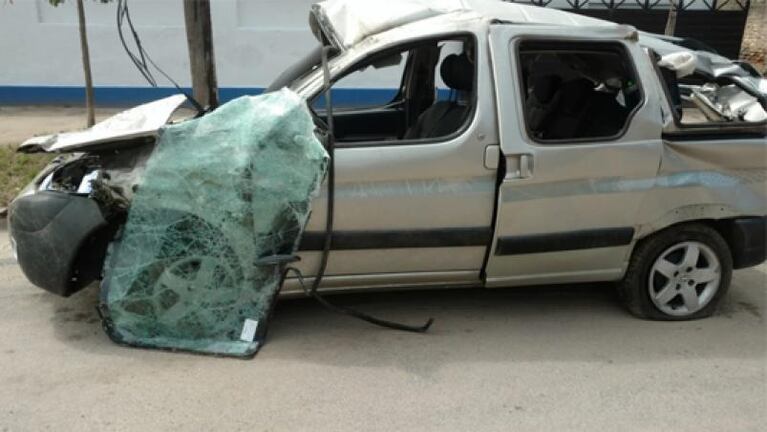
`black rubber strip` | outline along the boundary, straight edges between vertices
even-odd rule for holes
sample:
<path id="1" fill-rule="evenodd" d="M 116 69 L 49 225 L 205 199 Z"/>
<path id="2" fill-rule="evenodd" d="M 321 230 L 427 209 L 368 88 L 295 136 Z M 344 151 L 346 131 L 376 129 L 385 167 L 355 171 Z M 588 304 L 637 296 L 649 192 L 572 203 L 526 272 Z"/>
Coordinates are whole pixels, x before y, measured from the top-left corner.
<path id="1" fill-rule="evenodd" d="M 348 231 L 334 231 L 332 237 L 332 250 L 352 250 L 375 249 L 449 247 L 476 246 L 484 246 L 488 244 L 488 239 L 492 233 L 490 227 L 481 227 L 477 228 L 452 228 L 413 230 Z M 299 251 L 323 251 L 325 233 L 318 232 L 305 232 L 299 247 Z"/>
<path id="2" fill-rule="evenodd" d="M 512 255 L 588 249 L 626 245 L 632 241 L 634 234 L 634 229 L 630 227 L 623 227 L 619 228 L 608 228 L 557 233 L 502 237 L 498 239 L 496 248 L 495 255 Z"/>
<path id="3" fill-rule="evenodd" d="M 765 133 L 746 131 L 741 132 L 737 131 L 730 131 L 725 130 L 721 131 L 702 131 L 698 132 L 692 131 L 687 132 L 687 131 L 668 133 L 663 133 L 662 139 L 670 142 L 701 141 L 717 140 L 715 141 L 763 139 L 767 136 Z"/>

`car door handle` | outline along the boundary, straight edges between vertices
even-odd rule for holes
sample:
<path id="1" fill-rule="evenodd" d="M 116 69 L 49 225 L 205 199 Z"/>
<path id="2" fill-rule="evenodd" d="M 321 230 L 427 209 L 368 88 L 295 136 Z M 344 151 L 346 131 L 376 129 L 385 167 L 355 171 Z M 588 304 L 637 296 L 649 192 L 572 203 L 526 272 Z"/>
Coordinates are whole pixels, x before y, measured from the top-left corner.
<path id="1" fill-rule="evenodd" d="M 505 179 L 524 179 L 532 176 L 534 167 L 532 154 L 512 154 L 506 156 L 507 162 L 507 169 Z"/>

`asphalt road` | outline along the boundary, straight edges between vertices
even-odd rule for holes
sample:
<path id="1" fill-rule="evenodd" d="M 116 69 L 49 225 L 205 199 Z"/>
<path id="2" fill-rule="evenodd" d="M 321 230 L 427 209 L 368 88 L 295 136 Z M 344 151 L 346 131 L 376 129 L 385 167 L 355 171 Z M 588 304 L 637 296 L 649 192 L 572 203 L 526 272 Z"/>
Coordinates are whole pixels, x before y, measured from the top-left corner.
<path id="1" fill-rule="evenodd" d="M 274 313 L 268 343 L 253 361 L 234 360 L 117 347 L 101 331 L 95 309 L 97 291 L 94 286 L 68 299 L 51 296 L 28 283 L 12 260 L 4 231 L 0 231 L 0 431 L 207 430 L 233 431 L 331 430 L 592 431 L 767 431 L 765 304 L 767 267 L 735 272 L 734 286 L 720 314 L 708 320 L 680 323 L 663 323 L 635 320 L 620 308 L 609 285 L 499 289 L 344 295 L 336 300 L 385 317 L 416 323 L 432 315 L 437 321 L 428 335 L 415 335 L 382 329 L 327 312 L 310 300 L 282 300 Z"/>

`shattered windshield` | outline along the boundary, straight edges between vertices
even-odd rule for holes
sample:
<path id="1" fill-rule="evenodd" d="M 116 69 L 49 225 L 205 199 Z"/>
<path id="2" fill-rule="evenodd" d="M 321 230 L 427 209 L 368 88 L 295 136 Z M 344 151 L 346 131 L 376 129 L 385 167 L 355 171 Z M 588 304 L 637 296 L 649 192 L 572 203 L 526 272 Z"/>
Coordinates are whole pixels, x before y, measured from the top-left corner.
<path id="1" fill-rule="evenodd" d="M 107 331 L 115 341 L 131 345 L 225 355 L 244 356 L 255 354 L 263 339 L 271 306 L 281 283 L 285 264 L 294 253 L 310 211 L 310 198 L 318 189 L 326 170 L 328 155 L 314 132 L 314 125 L 304 100 L 288 89 L 260 96 L 239 98 L 202 117 L 164 128 L 129 211 L 125 227 L 112 245 L 105 266 L 101 305 Z"/>

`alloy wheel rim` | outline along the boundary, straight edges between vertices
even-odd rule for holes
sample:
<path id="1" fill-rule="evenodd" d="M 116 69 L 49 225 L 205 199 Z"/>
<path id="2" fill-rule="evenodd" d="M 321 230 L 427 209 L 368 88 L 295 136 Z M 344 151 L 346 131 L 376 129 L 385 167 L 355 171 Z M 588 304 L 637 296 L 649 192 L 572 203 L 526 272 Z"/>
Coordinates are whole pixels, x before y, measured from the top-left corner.
<path id="1" fill-rule="evenodd" d="M 651 300 L 658 309 L 664 313 L 673 316 L 686 316 L 696 313 L 708 305 L 718 290 L 721 282 L 721 265 L 719 259 L 711 248 L 701 242 L 693 241 L 687 241 L 673 245 L 658 256 L 650 270 L 648 281 L 648 289 Z"/>

